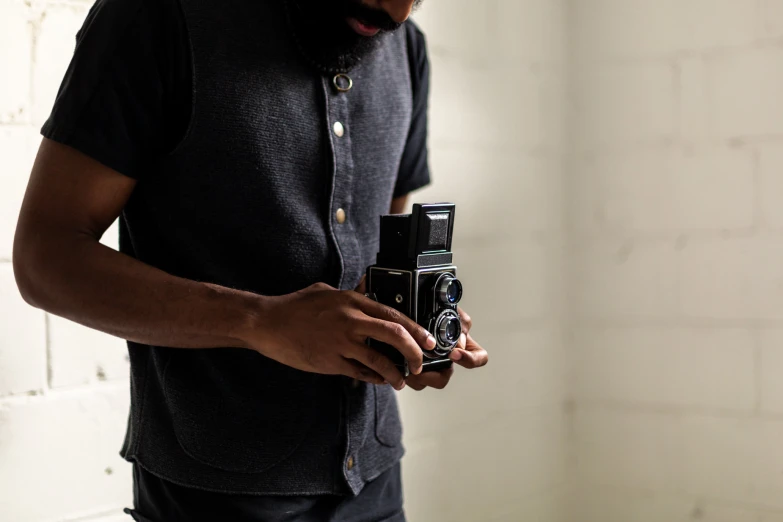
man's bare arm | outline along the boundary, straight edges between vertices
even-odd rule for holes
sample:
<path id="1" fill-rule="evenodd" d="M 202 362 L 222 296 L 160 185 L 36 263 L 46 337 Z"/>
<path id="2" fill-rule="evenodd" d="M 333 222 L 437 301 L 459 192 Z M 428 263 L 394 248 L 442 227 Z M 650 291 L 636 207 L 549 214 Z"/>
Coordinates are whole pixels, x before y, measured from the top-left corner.
<path id="1" fill-rule="evenodd" d="M 390 211 L 391 214 L 402 214 L 407 206 L 408 197 L 406 194 L 405 196 L 401 196 L 393 199 L 391 204 Z"/>
<path id="2" fill-rule="evenodd" d="M 44 139 L 35 162 L 20 215 L 15 238 L 13 257 L 15 275 L 22 295 L 28 303 L 52 313 L 128 340 L 161 346 L 193 347 L 242 346 L 241 332 L 261 317 L 255 310 L 262 311 L 266 303 L 265 297 L 175 277 L 103 245 L 98 240 L 122 211 L 135 186 L 136 181 L 112 170 L 78 151 L 50 140 Z"/>
<path id="3" fill-rule="evenodd" d="M 400 313 L 352 291 L 340 291 L 320 283 L 286 296 L 268 297 L 176 277 L 100 244 L 100 237 L 120 213 L 134 190 L 135 182 L 71 148 L 45 139 L 38 153 L 20 215 L 14 245 L 14 270 L 20 291 L 28 303 L 49 312 L 121 338 L 155 346 L 186 348 L 247 347 L 289 366 L 318 373 L 340 374 L 374 383 L 388 382 L 401 389 L 404 378 L 389 360 L 367 347 L 363 340 L 371 336 L 394 346 L 407 358 L 414 373 L 420 373 L 422 360 L 421 348 L 432 349 L 436 343 L 428 332 Z"/>

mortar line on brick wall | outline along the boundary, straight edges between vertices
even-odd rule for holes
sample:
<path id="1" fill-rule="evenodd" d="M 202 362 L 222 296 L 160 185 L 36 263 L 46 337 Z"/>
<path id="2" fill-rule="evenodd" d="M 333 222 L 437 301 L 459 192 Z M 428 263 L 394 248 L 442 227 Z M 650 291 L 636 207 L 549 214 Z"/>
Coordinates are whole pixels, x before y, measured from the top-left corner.
<path id="1" fill-rule="evenodd" d="M 756 515 L 776 515 L 783 514 L 783 507 L 766 504 L 727 499 L 698 493 L 679 490 L 663 490 L 654 488 L 621 484 L 612 485 L 604 484 L 593 484 L 581 482 L 580 486 L 583 492 L 597 494 L 610 494 L 614 496 L 653 498 L 664 496 L 672 499 L 683 500 L 705 507 L 713 507 L 746 510 Z"/>
<path id="2" fill-rule="evenodd" d="M 31 30 L 31 44 L 29 49 L 30 55 L 29 86 L 29 90 L 28 97 L 31 109 L 35 106 L 36 97 L 35 92 L 36 83 L 35 78 L 35 73 L 37 61 L 38 41 L 41 29 L 41 25 L 46 13 L 45 8 L 39 6 L 38 2 L 34 1 L 27 5 L 30 12 L 30 17 L 29 22 Z"/>
<path id="3" fill-rule="evenodd" d="M 732 137 L 724 138 L 725 143 L 732 147 L 739 148 L 758 145 L 779 144 L 783 143 L 783 134 L 773 133 L 758 133 L 760 134 L 743 135 L 739 135 Z"/>
<path id="4" fill-rule="evenodd" d="M 763 394 L 762 371 L 762 367 L 763 361 L 761 332 L 754 328 L 751 332 L 753 340 L 753 351 L 754 397 L 754 409 L 758 415 L 761 413 Z"/>
<path id="5" fill-rule="evenodd" d="M 756 147 L 751 150 L 752 171 L 753 193 L 753 218 L 754 226 L 761 228 L 764 226 L 763 205 L 763 194 L 760 151 Z"/>
<path id="6" fill-rule="evenodd" d="M 532 228 L 516 227 L 513 229 L 514 239 L 520 243 L 534 243 L 540 246 L 555 246 L 562 243 L 562 238 L 558 236 L 563 230 L 557 227 L 545 228 Z M 470 244 L 472 248 L 479 248 L 487 246 L 507 246 L 509 243 L 509 235 L 508 231 L 501 230 L 480 235 L 462 234 L 458 234 L 455 239 L 455 246 L 460 247 L 457 243 L 462 244 Z"/>
<path id="7" fill-rule="evenodd" d="M 702 75 L 703 94 L 705 98 L 706 115 L 705 122 L 705 127 L 706 135 L 713 141 L 719 142 L 722 140 L 716 136 L 715 129 L 716 129 L 715 114 L 716 110 L 714 82 L 714 68 L 713 63 L 708 57 L 701 60 L 703 66 L 700 72 Z"/>
<path id="8" fill-rule="evenodd" d="M 521 332 L 528 331 L 535 331 L 548 330 L 557 328 L 559 321 L 558 317 L 524 318 L 519 318 L 504 320 L 493 320 L 489 318 L 481 321 L 481 328 L 484 330 L 495 330 Z"/>
<path id="9" fill-rule="evenodd" d="M 4 121 L 0 122 L 0 130 L 5 129 L 3 128 L 16 129 L 28 127 L 34 127 L 30 120 L 24 119 L 20 119 L 18 120 L 8 121 Z"/>
<path id="10" fill-rule="evenodd" d="M 123 515 L 123 508 L 128 507 L 124 505 L 121 505 L 111 509 L 104 509 L 93 511 L 84 512 L 83 514 L 70 515 L 65 518 L 60 520 L 59 522 L 97 522 L 107 516 Z"/>
<path id="11" fill-rule="evenodd" d="M 502 52 L 484 53 L 455 48 L 437 43 L 431 43 L 428 47 L 429 57 L 438 60 L 442 60 L 452 65 L 457 65 L 464 69 L 477 71 L 498 70 L 507 68 L 511 60 L 519 69 L 531 73 L 554 70 L 562 66 L 562 62 L 544 57 Z"/>
<path id="12" fill-rule="evenodd" d="M 486 14 L 486 34 L 491 35 L 497 34 L 498 30 L 498 19 L 499 11 L 498 0 L 484 0 L 486 4 L 485 10 Z"/>
<path id="13" fill-rule="evenodd" d="M 573 326 L 583 329 L 603 329 L 607 328 L 626 329 L 646 329 L 653 330 L 663 328 L 680 329 L 715 329 L 719 330 L 734 329 L 767 329 L 776 330 L 783 329 L 783 319 L 739 318 L 677 317 L 587 316 L 574 317 Z"/>
<path id="14" fill-rule="evenodd" d="M 671 60 L 669 65 L 672 69 L 671 76 L 673 97 L 672 110 L 672 120 L 677 127 L 675 132 L 677 139 L 681 141 L 683 140 L 682 106 L 682 73 L 681 66 L 678 59 Z"/>
<path id="15" fill-rule="evenodd" d="M 540 418 L 544 417 L 551 418 L 558 416 L 565 421 L 566 413 L 551 403 L 541 403 L 525 407 L 497 409 L 493 411 L 486 410 L 469 418 L 461 418 L 457 421 L 434 426 L 432 430 L 424 429 L 415 433 L 415 437 L 419 443 L 426 445 L 430 443 L 436 446 L 442 439 L 442 430 L 446 429 L 451 432 L 465 434 L 477 430 L 482 430 L 488 424 L 509 428 L 508 424 L 514 422 L 523 417 L 527 419 L 536 417 Z"/>
<path id="16" fill-rule="evenodd" d="M 553 496 L 563 494 L 567 489 L 568 483 L 565 479 L 547 484 L 532 488 L 527 490 L 523 493 L 516 495 L 514 499 L 517 503 L 512 503 L 512 506 L 508 509 L 500 511 L 494 514 L 491 521 L 506 521 L 510 519 L 506 517 L 512 516 L 517 514 L 519 509 L 519 503 L 523 503 L 530 500 L 537 500 L 543 496 Z"/>
<path id="17" fill-rule="evenodd" d="M 778 36 L 760 37 L 754 40 L 741 44 L 710 47 L 703 47 L 687 49 L 683 48 L 659 53 L 642 53 L 633 55 L 627 54 L 594 54 L 581 57 L 579 62 L 588 67 L 641 67 L 655 65 L 663 65 L 672 60 L 697 59 L 721 59 L 730 58 L 752 51 L 760 51 L 780 49 L 783 45 L 783 38 Z"/>
<path id="18" fill-rule="evenodd" d="M 128 379 L 118 379 L 116 380 L 51 389 L 47 392 L 34 395 L 28 393 L 8 395 L 0 398 L 0 408 L 4 405 L 36 404 L 42 402 L 47 402 L 81 396 L 94 396 L 101 393 L 121 391 L 127 391 L 129 388 Z"/>
<path id="19" fill-rule="evenodd" d="M 760 239 L 780 239 L 783 229 L 769 229 L 763 230 L 752 225 L 743 227 L 707 229 L 699 228 L 645 229 L 619 228 L 615 227 L 595 228 L 582 227 L 572 231 L 579 233 L 579 237 L 573 240 L 576 249 L 592 247 L 597 243 L 632 241 L 639 244 L 670 243 L 674 249 L 684 236 L 688 245 L 698 244 L 705 242 L 720 242 L 731 240 Z"/>
<path id="20" fill-rule="evenodd" d="M 550 157 L 557 158 L 562 152 L 552 147 L 540 144 L 529 144 L 521 146 L 517 144 L 500 142 L 494 143 L 478 144 L 475 142 L 471 142 L 459 140 L 441 139 L 433 137 L 430 143 L 429 151 L 437 153 L 439 151 L 447 152 L 464 151 L 472 152 L 515 155 L 522 157 L 545 158 Z"/>
<path id="21" fill-rule="evenodd" d="M 46 386 L 43 393 L 47 393 L 50 390 L 52 390 L 53 374 L 52 348 L 51 329 L 51 317 L 49 313 L 45 313 L 45 348 L 46 352 L 45 356 L 46 364 Z"/>
<path id="22" fill-rule="evenodd" d="M 632 140 L 622 139 L 615 140 L 611 143 L 582 143 L 569 154 L 579 159 L 596 159 L 637 156 L 641 153 L 656 153 L 669 151 L 686 153 L 703 151 L 710 152 L 710 149 L 741 149 L 758 145 L 778 145 L 783 144 L 783 134 L 771 133 L 763 134 L 725 136 L 705 138 L 694 140 L 672 136 L 668 137 L 646 138 Z M 713 125 L 708 121 L 708 129 Z M 707 98 L 711 96 L 708 91 Z"/>
<path id="23" fill-rule="evenodd" d="M 635 401 L 616 399 L 580 399 L 575 402 L 575 412 L 579 413 L 602 412 L 616 413 L 624 415 L 655 415 L 680 419 L 684 417 L 692 417 L 715 419 L 755 421 L 764 421 L 778 423 L 783 423 L 783 412 L 755 411 L 752 406 L 747 409 L 726 408 L 694 405 L 682 405 L 670 403 L 657 403 L 642 401 Z"/>
<path id="24" fill-rule="evenodd" d="M 0 394 L 0 403 L 5 399 L 12 399 L 28 397 L 34 397 L 43 395 L 43 389 L 33 389 L 20 392 L 11 392 Z"/>

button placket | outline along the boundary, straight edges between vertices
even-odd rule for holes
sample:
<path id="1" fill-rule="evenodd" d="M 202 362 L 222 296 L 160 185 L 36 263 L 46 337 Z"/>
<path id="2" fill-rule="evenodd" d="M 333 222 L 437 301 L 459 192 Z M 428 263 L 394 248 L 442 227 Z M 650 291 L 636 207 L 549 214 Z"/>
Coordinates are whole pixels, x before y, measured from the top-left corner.
<path id="1" fill-rule="evenodd" d="M 343 271 L 339 287 L 350 287 L 358 272 L 365 270 L 361 266 L 361 252 L 351 220 L 351 208 L 353 201 L 354 166 L 351 134 L 350 109 L 351 91 L 339 91 L 331 85 L 331 79 L 323 78 L 327 96 L 327 116 L 334 156 L 333 189 L 331 202 L 332 230 L 342 257 Z"/>

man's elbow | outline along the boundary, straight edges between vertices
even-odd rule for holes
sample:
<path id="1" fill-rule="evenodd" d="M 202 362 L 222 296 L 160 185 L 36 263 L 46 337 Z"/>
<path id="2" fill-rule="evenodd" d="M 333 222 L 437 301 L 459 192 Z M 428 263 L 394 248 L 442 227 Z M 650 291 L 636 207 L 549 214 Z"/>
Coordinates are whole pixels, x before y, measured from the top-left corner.
<path id="1" fill-rule="evenodd" d="M 36 308 L 44 308 L 45 299 L 42 287 L 42 270 L 45 270 L 46 259 L 40 242 L 22 236 L 17 229 L 17 234 L 13 244 L 12 263 L 15 280 L 20 293 L 25 302 Z"/>

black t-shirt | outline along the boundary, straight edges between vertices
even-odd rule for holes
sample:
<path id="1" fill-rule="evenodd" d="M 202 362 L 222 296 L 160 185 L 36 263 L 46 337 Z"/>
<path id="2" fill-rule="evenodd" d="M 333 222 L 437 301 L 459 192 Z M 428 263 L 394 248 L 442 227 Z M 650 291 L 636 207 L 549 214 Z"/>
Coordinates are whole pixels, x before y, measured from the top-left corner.
<path id="1" fill-rule="evenodd" d="M 122 174 L 137 179 L 144 179 L 149 161 L 174 149 L 184 136 L 190 122 L 192 94 L 192 61 L 186 25 L 178 0 L 96 0 L 77 36 L 75 52 L 61 86 L 52 112 L 41 131 L 45 137 L 72 147 Z M 411 21 L 402 29 L 408 32 L 412 87 L 414 97 L 411 127 L 401 162 L 394 197 L 402 196 L 429 183 L 427 147 L 427 109 L 429 86 L 429 66 L 424 35 Z"/>

